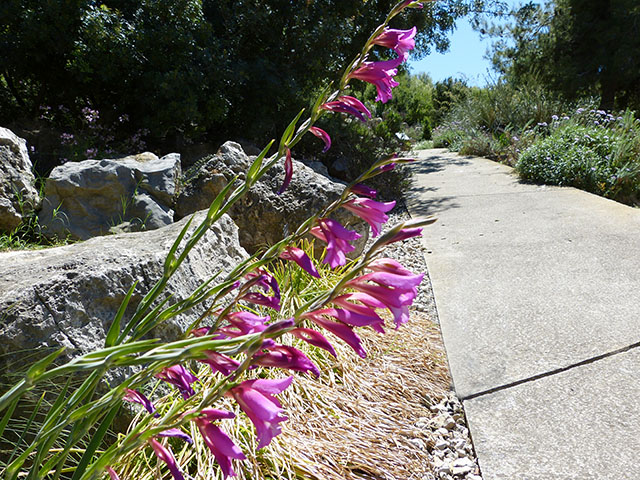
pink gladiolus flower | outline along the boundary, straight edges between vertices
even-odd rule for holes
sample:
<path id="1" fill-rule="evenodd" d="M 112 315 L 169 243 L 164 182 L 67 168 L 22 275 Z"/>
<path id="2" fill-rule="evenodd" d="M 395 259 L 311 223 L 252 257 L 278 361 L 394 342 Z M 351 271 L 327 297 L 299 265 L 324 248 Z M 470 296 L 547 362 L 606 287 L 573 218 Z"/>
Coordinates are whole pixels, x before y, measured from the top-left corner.
<path id="1" fill-rule="evenodd" d="M 383 243 L 388 244 L 400 241 L 406 240 L 406 239 L 422 235 L 422 228 L 417 227 L 415 228 L 408 228 L 402 229 L 396 234 L 388 240 Z"/>
<path id="2" fill-rule="evenodd" d="M 336 353 L 333 347 L 324 336 L 315 330 L 307 328 L 297 328 L 289 332 L 298 338 L 305 341 L 310 344 L 323 349 L 327 351 L 335 357 L 337 357 Z"/>
<path id="3" fill-rule="evenodd" d="M 345 323 L 356 326 L 362 326 L 366 325 L 370 326 L 375 330 L 381 333 L 384 333 L 383 324 L 384 326 L 384 320 L 376 313 L 375 308 L 381 308 L 385 308 L 383 304 L 382 307 L 378 305 L 372 308 L 371 305 L 361 304 L 350 302 L 351 299 L 358 299 L 352 294 L 347 294 L 334 298 L 332 302 L 342 307 L 346 313 L 350 313 L 351 317 L 343 318 L 336 316 L 339 319 Z M 360 321 L 360 324 L 354 323 L 354 319 Z"/>
<path id="4" fill-rule="evenodd" d="M 157 434 L 158 437 L 172 437 L 179 438 L 185 441 L 190 444 L 194 443 L 190 436 L 179 429 L 175 428 L 171 428 Z"/>
<path id="5" fill-rule="evenodd" d="M 357 184 L 352 187 L 351 188 L 351 192 L 357 195 L 365 196 L 374 199 L 377 195 L 377 191 L 363 184 Z"/>
<path id="6" fill-rule="evenodd" d="M 276 194 L 281 195 L 285 191 L 289 184 L 291 180 L 293 173 L 293 167 L 291 155 L 291 151 L 288 147 L 286 150 L 286 155 L 284 165 L 285 173 L 285 177 L 283 183 L 281 187 Z"/>
<path id="7" fill-rule="evenodd" d="M 379 168 L 380 172 L 387 172 L 393 170 L 398 165 L 395 163 L 391 163 L 384 165 Z"/>
<path id="8" fill-rule="evenodd" d="M 309 130 L 312 134 L 321 139 L 322 139 L 325 144 L 325 146 L 322 152 L 325 153 L 330 149 L 331 145 L 331 139 L 327 132 L 319 128 L 314 126 L 315 127 L 310 127 Z"/>
<path id="9" fill-rule="evenodd" d="M 376 87 L 377 91 L 376 101 L 380 101 L 385 103 L 392 98 L 391 88 L 399 85 L 393 78 L 398 72 L 397 68 L 403 61 L 403 57 L 399 57 L 391 60 L 372 62 L 365 62 L 358 68 L 349 74 L 349 78 L 356 78 L 372 84 Z"/>
<path id="10" fill-rule="evenodd" d="M 276 345 L 264 351 L 253 356 L 252 364 L 265 367 L 271 367 L 284 368 L 295 371 L 308 372 L 319 378 L 320 372 L 316 366 L 300 351 L 290 346 Z"/>
<path id="11" fill-rule="evenodd" d="M 155 455 L 166 464 L 175 480 L 185 480 L 178 466 L 175 458 L 170 448 L 171 447 L 166 447 L 161 444 L 154 438 L 150 438 L 148 441 L 150 445 L 154 451 Z"/>
<path id="12" fill-rule="evenodd" d="M 239 362 L 227 356 L 214 351 L 204 351 L 207 358 L 199 361 L 203 363 L 208 364 L 213 370 L 218 372 L 225 376 L 227 376 L 231 373 L 237 369 L 240 364 Z"/>
<path id="13" fill-rule="evenodd" d="M 134 403 L 137 403 L 143 406 L 150 414 L 154 414 L 156 410 L 151 401 L 144 395 L 138 391 L 126 388 L 125 391 L 126 392 L 123 398 L 123 400 Z"/>
<path id="14" fill-rule="evenodd" d="M 385 203 L 377 202 L 371 199 L 365 198 L 355 198 L 343 204 L 343 208 L 347 209 L 367 222 L 371 226 L 374 237 L 379 234 L 382 224 L 388 222 L 388 216 L 384 213 L 389 211 L 395 206 L 396 202 L 394 201 Z"/>
<path id="15" fill-rule="evenodd" d="M 196 394 L 195 393 L 194 389 L 190 386 L 199 379 L 181 365 L 176 365 L 164 369 L 155 376 L 177 387 L 185 400 Z"/>
<path id="16" fill-rule="evenodd" d="M 217 331 L 223 334 L 222 336 L 235 337 L 255 333 L 262 332 L 268 327 L 264 324 L 271 318 L 269 316 L 261 317 L 250 312 L 241 311 L 228 314 L 225 318 L 229 321 L 230 325 L 221 328 Z"/>
<path id="17" fill-rule="evenodd" d="M 360 357 L 364 358 L 366 357 L 366 353 L 362 347 L 360 339 L 353 331 L 352 327 L 340 322 L 334 322 L 324 318 L 322 311 L 313 311 L 302 315 L 302 318 L 309 318 L 317 325 L 329 331 L 347 343 Z"/>
<path id="18" fill-rule="evenodd" d="M 117 474 L 112 468 L 108 466 L 106 469 L 107 473 L 108 473 L 111 480 L 120 480 L 118 475 Z"/>
<path id="19" fill-rule="evenodd" d="M 202 416 L 197 417 L 193 420 L 196 424 L 205 443 L 214 455 L 223 472 L 224 478 L 231 476 L 237 476 L 232 467 L 231 459 L 245 460 L 247 458 L 222 429 L 212 423 L 214 420 L 234 418 L 235 414 L 221 410 L 210 408 L 206 408 L 201 411 Z"/>
<path id="20" fill-rule="evenodd" d="M 274 380 L 261 379 L 244 381 L 229 391 L 238 404 L 255 426 L 257 431 L 258 449 L 268 445 L 274 437 L 281 433 L 281 427 L 279 423 L 288 419 L 283 413 L 280 402 L 273 396 L 284 391 L 293 382 L 293 376 L 284 379 Z"/>
<path id="21" fill-rule="evenodd" d="M 418 29 L 414 26 L 411 30 L 402 30 L 385 28 L 382 34 L 380 34 L 372 43 L 393 49 L 405 62 L 409 55 L 409 51 L 416 47 L 414 38 Z"/>
<path id="22" fill-rule="evenodd" d="M 409 318 L 409 313 L 408 309 L 417 295 L 417 285 L 422 281 L 424 274 L 415 275 L 393 259 L 384 258 L 373 261 L 368 267 L 374 271 L 347 282 L 346 286 L 350 287 L 371 297 L 384 304 L 392 313 L 397 327 L 407 322 Z"/>
<path id="23" fill-rule="evenodd" d="M 266 306 L 278 311 L 280 310 L 280 302 L 281 296 L 278 283 L 273 276 L 261 269 L 259 269 L 255 272 L 251 272 L 245 276 L 249 281 L 244 285 L 245 290 L 251 286 L 256 285 L 260 287 L 267 293 L 271 287 L 274 296 L 268 296 L 255 292 L 250 292 L 245 294 L 240 298 L 252 303 Z"/>
<path id="24" fill-rule="evenodd" d="M 362 122 L 366 122 L 366 117 L 371 118 L 371 113 L 361 101 L 354 97 L 345 95 L 339 97 L 335 100 L 324 104 L 321 107 L 322 109 L 334 112 L 350 114 L 361 120 Z"/>
<path id="25" fill-rule="evenodd" d="M 357 232 L 344 228 L 339 222 L 326 218 L 318 220 L 318 226 L 314 227 L 310 230 L 311 234 L 328 244 L 326 254 L 323 262 L 329 264 L 332 268 L 346 264 L 346 254 L 356 249 L 348 242 L 357 240 L 360 236 Z"/>
<path id="26" fill-rule="evenodd" d="M 302 249 L 295 247 L 287 247 L 280 255 L 281 259 L 294 261 L 303 269 L 313 277 L 320 278 L 320 276 L 317 270 L 308 256 Z"/>

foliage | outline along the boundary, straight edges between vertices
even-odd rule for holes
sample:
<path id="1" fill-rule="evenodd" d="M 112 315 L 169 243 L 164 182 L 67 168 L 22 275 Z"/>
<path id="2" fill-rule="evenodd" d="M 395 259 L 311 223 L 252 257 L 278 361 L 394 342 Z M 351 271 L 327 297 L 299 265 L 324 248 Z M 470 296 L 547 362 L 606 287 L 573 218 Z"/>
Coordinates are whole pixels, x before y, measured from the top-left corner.
<path id="1" fill-rule="evenodd" d="M 632 111 L 617 117 L 604 111 L 584 110 L 570 118 L 556 119 L 547 127 L 550 131 L 547 137 L 539 140 L 523 152 L 516 165 L 517 171 L 524 179 L 547 184 L 573 186 L 594 193 L 629 203 L 640 200 L 640 122 L 634 119 Z"/>
<path id="2" fill-rule="evenodd" d="M 194 140 L 224 141 L 240 132 L 259 143 L 284 131 L 286 119 L 296 115 L 291 106 L 309 103 L 317 89 L 336 74 L 346 58 L 352 58 L 382 16 L 391 9 L 393 1 L 329 0 L 302 2 L 239 0 L 136 0 L 72 1 L 6 0 L 0 3 L 0 50 L 4 53 L 0 73 L 0 123 L 30 130 L 39 119 L 41 107 L 57 111 L 65 108 L 74 119 L 82 120 L 82 108 L 98 111 L 105 135 L 122 141 L 147 128 L 143 139 L 152 147 L 167 146 L 175 150 Z M 483 6 L 481 0 L 444 0 L 392 21 L 395 28 L 419 27 L 416 50 L 418 57 L 428 52 L 433 45 L 442 50 L 448 44 L 446 33 L 452 29 L 456 18 Z M 52 120 L 59 131 L 81 136 L 80 132 L 66 130 L 75 122 Z M 89 137 L 84 148 L 94 148 Z M 123 115 L 129 116 L 127 122 L 119 123 Z M 385 54 L 372 50 L 373 57 Z"/>
<path id="3" fill-rule="evenodd" d="M 568 100 L 576 100 L 584 96 L 595 95 L 600 96 L 600 109 L 640 108 L 640 36 L 638 30 L 640 19 L 640 6 L 636 0 L 603 1 L 589 0 L 554 0 L 544 5 L 527 3 L 512 11 L 512 22 L 483 30 L 499 39 L 494 48 L 494 65 L 519 85 L 529 81 L 532 75 L 538 77 L 548 88 L 563 95 Z"/>
<path id="4" fill-rule="evenodd" d="M 242 178 L 231 181 L 216 197 L 199 225 L 187 222 L 167 254 L 160 280 L 139 301 L 132 314 L 128 308 L 137 285 L 131 285 L 107 332 L 103 348 L 77 356 L 66 363 L 56 363 L 64 349 L 52 353 L 30 365 L 23 378 L 0 396 L 0 434 L 4 433 L 15 409 L 21 410 L 21 402 L 34 388 L 56 379 L 81 377 L 81 385 L 66 384 L 50 404 L 37 403 L 31 418 L 39 417 L 36 435 L 29 435 L 32 421 L 27 422 L 22 438 L 26 440 L 3 466 L 3 479 L 12 480 L 26 476 L 35 479 L 70 477 L 74 480 L 85 480 L 118 476 L 111 468 L 124 456 L 153 450 L 157 459 L 167 466 L 175 480 L 182 480 L 181 466 L 163 437 L 170 436 L 193 442 L 186 430 L 199 433 L 195 441 L 206 443 L 225 477 L 233 476 L 232 460 L 246 460 L 245 455 L 219 426 L 236 416 L 234 412 L 217 410 L 223 398 L 231 398 L 255 426 L 258 451 L 281 432 L 279 423 L 287 419 L 275 395 L 283 392 L 293 381 L 293 376 L 272 381 L 258 376 L 257 366 L 320 374 L 316 365 L 300 351 L 280 342 L 289 333 L 335 355 L 335 350 L 319 330 L 327 330 L 343 340 L 363 358 L 366 354 L 353 327 L 369 326 L 382 334 L 384 320 L 375 310 L 386 309 L 397 327 L 409 320 L 409 309 L 424 274 L 413 274 L 392 259 L 377 258 L 377 252 L 387 244 L 420 235 L 422 227 L 434 219 L 409 221 L 385 231 L 360 258 L 343 269 L 359 235 L 329 217 L 338 208 L 346 208 L 370 224 L 374 234 L 389 219 L 385 214 L 394 204 L 373 201 L 376 193 L 363 183 L 409 160 L 394 156 L 377 161 L 346 186 L 340 198 L 311 216 L 284 239 L 236 264 L 222 279 L 217 274 L 200 285 L 187 298 L 179 299 L 166 295 L 165 288 L 199 240 L 269 170 L 283 162 L 286 175 L 280 193 L 285 190 L 293 173 L 291 151 L 308 132 L 321 138 L 329 148 L 329 135 L 314 124 L 320 117 L 334 111 L 350 113 L 364 119 L 365 107 L 358 99 L 344 96 L 352 79 L 364 68 L 373 75 L 360 77 L 390 97 L 396 72 L 387 70 L 388 63 L 367 62 L 367 55 L 382 34 L 398 37 L 406 32 L 385 32 L 390 21 L 405 9 L 420 7 L 412 1 L 400 1 L 364 43 L 364 47 L 345 70 L 335 90 L 329 86 L 321 91 L 305 119 L 301 110 L 283 131 L 274 153 L 267 156 L 276 140 L 272 140 L 253 161 Z M 324 284 L 282 309 L 280 285 L 267 269 L 280 259 L 294 262 L 310 276 L 321 277 L 305 252 L 293 246 L 310 234 L 327 244 L 324 262 L 341 278 Z M 182 398 L 167 411 L 158 412 L 141 390 L 156 377 L 177 388 Z M 130 430 L 114 440 L 107 438 L 124 400 L 142 404 L 149 413 Z M 193 319 L 181 338 L 170 341 L 150 338 L 161 324 L 188 311 Z M 221 380 L 204 388 L 192 386 L 198 382 L 191 369 L 196 362 L 205 363 L 224 375 Z M 122 369 L 128 372 L 123 382 L 112 387 L 103 383 L 107 372 Z M 261 305 L 273 309 L 273 315 L 259 316 Z M 407 60 L 394 43 L 397 64 Z M 199 306 L 205 309 L 199 316 L 192 309 Z"/>

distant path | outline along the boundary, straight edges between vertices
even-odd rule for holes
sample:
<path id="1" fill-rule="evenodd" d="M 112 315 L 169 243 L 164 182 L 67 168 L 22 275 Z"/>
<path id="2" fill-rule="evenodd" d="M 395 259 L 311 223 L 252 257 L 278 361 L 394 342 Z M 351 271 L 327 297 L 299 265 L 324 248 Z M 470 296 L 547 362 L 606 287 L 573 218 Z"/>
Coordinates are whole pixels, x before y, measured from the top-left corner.
<path id="1" fill-rule="evenodd" d="M 439 221 L 425 228 L 423 239 L 446 349 L 457 394 L 463 401 L 484 480 L 601 480 L 640 479 L 640 210 L 571 188 L 540 186 L 520 183 L 511 168 L 482 158 L 461 157 L 442 150 L 424 150 L 414 165 L 415 183 L 407 198 L 411 216 L 438 215 Z"/>

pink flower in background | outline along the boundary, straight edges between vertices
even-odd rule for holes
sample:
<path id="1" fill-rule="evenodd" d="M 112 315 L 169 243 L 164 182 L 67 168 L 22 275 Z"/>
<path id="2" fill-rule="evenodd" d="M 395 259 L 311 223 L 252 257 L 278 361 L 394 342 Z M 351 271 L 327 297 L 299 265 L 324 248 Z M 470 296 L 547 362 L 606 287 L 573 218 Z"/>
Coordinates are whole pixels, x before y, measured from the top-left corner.
<path id="1" fill-rule="evenodd" d="M 350 326 L 359 327 L 371 326 L 375 330 L 381 333 L 384 333 L 383 327 L 384 323 L 383 319 L 376 314 L 375 311 L 365 306 L 352 304 L 345 304 L 346 308 L 342 309 L 330 308 L 321 309 L 314 312 L 317 315 L 325 315 L 333 317 Z"/>
<path id="2" fill-rule="evenodd" d="M 357 195 L 360 195 L 365 196 L 371 198 L 375 198 L 377 195 L 377 191 L 374 189 L 367 186 L 363 184 L 357 184 L 351 187 L 351 192 Z"/>
<path id="3" fill-rule="evenodd" d="M 418 29 L 414 26 L 411 30 L 402 30 L 385 28 L 382 34 L 380 34 L 372 43 L 393 49 L 405 62 L 409 55 L 409 51 L 415 48 L 415 42 L 414 38 Z"/>
<path id="4" fill-rule="evenodd" d="M 220 373 L 225 376 L 229 375 L 231 373 L 237 369 L 240 364 L 239 362 L 227 356 L 217 352 L 213 351 L 205 351 L 206 359 L 198 360 L 203 363 L 207 364 L 215 371 Z"/>
<path id="5" fill-rule="evenodd" d="M 403 57 L 399 57 L 391 60 L 372 62 L 365 62 L 358 68 L 349 74 L 349 78 L 355 78 L 373 84 L 377 90 L 377 95 L 376 100 L 385 103 L 392 98 L 392 88 L 399 85 L 393 78 L 398 72 L 397 68 L 403 61 Z"/>
<path id="6" fill-rule="evenodd" d="M 422 235 L 422 228 L 418 227 L 413 228 L 408 228 L 402 229 L 396 234 L 391 237 L 391 238 L 384 242 L 385 245 L 399 241 L 402 241 L 414 237 Z"/>
<path id="7" fill-rule="evenodd" d="M 148 441 L 150 445 L 154 451 L 155 455 L 166 464 L 169 469 L 171 474 L 175 480 L 185 480 L 178 466 L 175 458 L 169 446 L 165 447 L 154 438 L 150 438 Z"/>
<path id="8" fill-rule="evenodd" d="M 185 400 L 189 398 L 196 393 L 191 386 L 191 384 L 200 380 L 181 365 L 174 365 L 174 366 L 163 369 L 160 373 L 156 374 L 156 377 L 169 383 L 177 387 Z"/>
<path id="9" fill-rule="evenodd" d="M 112 468 L 108 466 L 106 469 L 107 473 L 109 474 L 110 480 L 120 480 L 118 475 L 117 474 Z"/>
<path id="10" fill-rule="evenodd" d="M 229 321 L 229 325 L 218 329 L 222 337 L 236 337 L 254 333 L 263 332 L 267 327 L 266 322 L 270 320 L 269 316 L 261 317 L 250 312 L 241 311 L 228 314 L 225 318 Z"/>
<path id="11" fill-rule="evenodd" d="M 334 112 L 349 114 L 354 116 L 364 122 L 366 122 L 366 117 L 371 118 L 371 113 L 361 101 L 354 97 L 345 95 L 338 97 L 335 101 L 327 102 L 321 106 L 322 109 Z"/>
<path id="12" fill-rule="evenodd" d="M 210 408 L 206 408 L 200 411 L 201 415 L 193 419 L 205 443 L 214 455 L 223 472 L 224 478 L 231 476 L 237 476 L 232 467 L 231 459 L 245 460 L 246 458 L 242 451 L 233 442 L 224 431 L 212 423 L 215 420 L 235 418 L 235 413 Z"/>
<path id="13" fill-rule="evenodd" d="M 320 276 L 317 270 L 308 256 L 302 249 L 295 247 L 287 247 L 280 255 L 281 259 L 294 261 L 296 263 L 303 269 L 313 277 L 320 278 Z"/>
<path id="14" fill-rule="evenodd" d="M 369 266 L 373 272 L 361 276 L 347 282 L 346 286 L 354 289 L 367 295 L 384 304 L 392 313 L 397 327 L 407 322 L 409 318 L 409 313 L 408 309 L 417 295 L 417 287 L 423 279 L 424 274 L 415 275 L 396 261 L 388 258 L 374 260 Z"/>
<path id="15" fill-rule="evenodd" d="M 327 330 L 343 340 L 362 358 L 366 358 L 366 353 L 362 347 L 360 339 L 353 331 L 353 328 L 341 322 L 336 322 L 326 319 L 321 311 L 314 311 L 303 314 L 301 318 L 309 318 L 317 325 Z"/>
<path id="16" fill-rule="evenodd" d="M 291 155 L 291 151 L 288 147 L 286 150 L 285 163 L 284 161 L 285 177 L 283 183 L 281 187 L 276 194 L 281 195 L 285 191 L 289 184 L 292 178 L 293 172 L 293 167 Z"/>
<path id="17" fill-rule="evenodd" d="M 279 345 L 274 345 L 262 352 L 255 354 L 252 360 L 252 364 L 265 367 L 274 367 L 283 368 L 295 371 L 308 372 L 319 378 L 320 372 L 316 366 L 300 351 L 291 346 Z"/>
<path id="18" fill-rule="evenodd" d="M 336 358 L 337 356 L 335 350 L 333 347 L 323 335 L 315 330 L 308 328 L 297 328 L 290 331 L 291 334 L 304 341 L 310 344 L 323 349 L 327 351 Z"/>
<path id="19" fill-rule="evenodd" d="M 309 130 L 312 134 L 321 139 L 322 139 L 325 144 L 325 146 L 322 152 L 324 153 L 328 151 L 330 149 L 331 145 L 331 139 L 327 132 L 317 127 L 314 126 L 309 128 Z"/>
<path id="20" fill-rule="evenodd" d="M 345 228 L 339 222 L 326 218 L 318 220 L 318 226 L 311 228 L 310 233 L 319 239 L 327 243 L 326 255 L 323 262 L 329 264 L 332 268 L 346 264 L 346 254 L 356 248 L 348 242 L 354 241 L 361 237 L 357 232 Z"/>
<path id="21" fill-rule="evenodd" d="M 395 201 L 385 203 L 377 202 L 368 198 L 355 198 L 343 204 L 343 208 L 347 209 L 367 222 L 371 227 L 374 236 L 377 236 L 380 232 L 382 224 L 388 222 L 388 217 L 385 213 L 393 209 L 396 203 Z"/>
<path id="22" fill-rule="evenodd" d="M 143 394 L 135 390 L 130 389 L 126 388 L 125 393 L 123 400 L 134 403 L 137 403 L 143 406 L 150 414 L 154 414 L 156 410 L 151 401 Z"/>
<path id="23" fill-rule="evenodd" d="M 281 433 L 280 423 L 289 419 L 283 413 L 280 402 L 273 396 L 284 391 L 293 382 L 293 376 L 284 379 L 274 380 L 262 379 L 248 380 L 231 389 L 230 393 L 257 429 L 258 449 L 268 445 L 274 437 Z"/>

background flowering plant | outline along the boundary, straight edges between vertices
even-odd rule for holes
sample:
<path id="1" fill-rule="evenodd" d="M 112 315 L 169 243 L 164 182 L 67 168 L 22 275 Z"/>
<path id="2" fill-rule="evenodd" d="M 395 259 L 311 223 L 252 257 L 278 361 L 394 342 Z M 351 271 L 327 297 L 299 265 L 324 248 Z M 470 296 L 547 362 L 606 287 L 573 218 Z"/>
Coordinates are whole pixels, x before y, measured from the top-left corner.
<path id="1" fill-rule="evenodd" d="M 132 317 L 125 324 L 122 320 L 136 285 L 131 287 L 106 336 L 104 348 L 52 367 L 61 350 L 32 365 L 24 378 L 0 398 L 0 411 L 5 411 L 0 428 L 1 434 L 23 395 L 36 385 L 60 377 L 82 374 L 84 379 L 78 389 L 65 388 L 49 407 L 40 429 L 27 448 L 10 460 L 3 473 L 10 480 L 26 475 L 30 478 L 59 478 L 68 476 L 74 480 L 108 477 L 118 479 L 117 459 L 148 447 L 176 480 L 186 477 L 166 439 L 173 436 L 191 444 L 194 440 L 185 427 L 194 425 L 226 478 L 235 475 L 233 462 L 247 458 L 222 426 L 236 414 L 215 407 L 224 398 L 232 399 L 255 426 L 258 449 L 265 447 L 281 432 L 281 423 L 288 419 L 277 396 L 293 383 L 293 375 L 271 380 L 250 375 L 257 367 L 277 368 L 319 375 L 319 369 L 303 352 L 283 342 L 284 335 L 291 335 L 335 355 L 335 350 L 322 331 L 326 330 L 349 345 L 360 357 L 367 355 L 354 328 L 367 326 L 383 334 L 385 322 L 379 310 L 387 310 L 397 328 L 409 320 L 408 308 L 424 275 L 410 272 L 394 260 L 379 257 L 379 250 L 385 245 L 419 235 L 423 226 L 432 220 L 402 223 L 384 233 L 361 258 L 342 271 L 339 281 L 282 316 L 280 286 L 267 267 L 278 259 L 293 262 L 313 277 L 321 276 L 306 253 L 295 245 L 309 234 L 326 243 L 324 262 L 332 269 L 344 266 L 358 234 L 329 217 L 338 208 L 346 208 L 369 223 L 376 237 L 395 202 L 375 202 L 376 192 L 363 183 L 407 160 L 394 156 L 377 162 L 346 187 L 340 198 L 304 222 L 292 234 L 261 253 L 255 254 L 236 266 L 219 285 L 206 282 L 189 297 L 171 304 L 171 298 L 159 301 L 168 281 L 201 237 L 268 170 L 283 160 L 285 172 L 280 193 L 286 189 L 294 172 L 290 152 L 308 131 L 322 140 L 327 150 L 331 145 L 330 135 L 313 124 L 326 112 L 347 113 L 365 122 L 370 113 L 358 99 L 345 93 L 354 78 L 374 84 L 381 102 L 390 100 L 398 68 L 414 45 L 415 30 L 389 30 L 389 21 L 408 7 L 421 8 L 420 2 L 404 1 L 398 3 L 345 71 L 335 92 L 328 87 L 319 96 L 307 119 L 301 122 L 302 110 L 283 133 L 275 153 L 267 158 L 274 141 L 267 145 L 246 172 L 245 182 L 230 182 L 212 203 L 203 222 L 191 231 L 191 222 L 187 223 L 168 254 L 162 278 L 141 301 Z M 206 313 L 195 320 L 179 340 L 167 342 L 146 338 L 159 324 L 206 301 L 211 304 Z M 105 446 L 103 441 L 124 401 L 142 405 L 147 413 L 134 427 Z M 183 399 L 161 414 L 141 389 L 154 378 L 175 388 Z M 123 383 L 104 392 L 100 382 L 111 368 L 136 367 Z M 220 376 L 216 384 L 204 386 L 191 368 L 204 363 Z M 370 62 L 367 55 L 375 44 L 395 50 L 397 57 L 391 60 Z M 53 449 L 52 445 L 60 437 L 65 438 L 65 447 Z"/>

